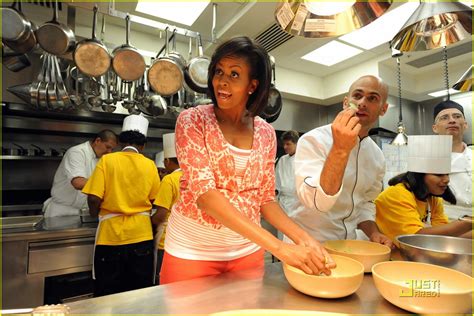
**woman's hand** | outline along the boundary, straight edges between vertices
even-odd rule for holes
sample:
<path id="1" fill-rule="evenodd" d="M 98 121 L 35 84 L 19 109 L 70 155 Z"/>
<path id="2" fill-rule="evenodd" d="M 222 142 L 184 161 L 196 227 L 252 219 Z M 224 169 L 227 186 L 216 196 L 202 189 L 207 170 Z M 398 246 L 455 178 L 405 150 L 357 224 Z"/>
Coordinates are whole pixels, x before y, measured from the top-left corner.
<path id="1" fill-rule="evenodd" d="M 329 275 L 331 274 L 330 269 L 334 269 L 336 265 L 325 249 L 318 242 L 313 239 L 309 239 L 309 240 L 302 242 L 298 245 L 285 243 L 282 242 L 278 250 L 273 254 L 284 263 L 300 269 L 308 274 L 318 275 L 322 273 Z"/>

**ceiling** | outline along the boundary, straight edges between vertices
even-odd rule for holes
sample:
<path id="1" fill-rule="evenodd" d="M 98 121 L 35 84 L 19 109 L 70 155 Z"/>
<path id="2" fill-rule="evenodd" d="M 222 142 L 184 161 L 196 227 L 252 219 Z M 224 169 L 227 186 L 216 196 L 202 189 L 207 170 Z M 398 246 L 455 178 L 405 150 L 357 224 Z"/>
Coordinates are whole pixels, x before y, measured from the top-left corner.
<path id="1" fill-rule="evenodd" d="M 215 1 L 217 5 L 216 42 L 212 43 L 212 4 L 209 4 L 203 13 L 192 26 L 188 27 L 163 20 L 135 11 L 136 2 L 127 2 L 117 1 L 114 5 L 116 10 L 184 28 L 201 33 L 203 37 L 206 55 L 210 55 L 218 43 L 233 36 L 244 35 L 255 38 L 268 29 L 276 24 L 274 12 L 279 2 L 265 1 Z M 280 68 L 316 77 L 323 81 L 336 73 L 349 72 L 353 68 L 365 63 L 376 62 L 395 78 L 396 68 L 396 62 L 391 56 L 388 42 L 330 67 L 314 63 L 301 59 L 303 55 L 333 40 L 333 38 L 315 39 L 299 37 L 290 37 L 287 41 L 269 52 L 276 58 L 277 72 Z M 440 49 L 431 51 L 410 53 L 401 57 L 402 69 L 402 77 L 410 77 L 412 81 L 423 80 L 434 77 L 441 78 L 443 65 L 440 57 Z M 472 64 L 472 38 L 465 41 L 449 47 L 449 52 L 460 46 L 456 57 L 450 57 L 449 65 L 455 74 L 451 80 L 454 85 L 455 78 Z M 443 80 L 438 81 L 433 85 L 420 88 L 424 85 L 408 85 L 402 88 L 405 96 L 418 101 L 429 98 L 426 89 L 439 90 L 443 89 Z M 70 1 L 72 6 L 79 7 L 76 12 L 76 25 L 91 25 L 92 16 L 90 10 L 93 6 L 93 2 L 85 3 Z M 133 33 L 138 32 L 158 37 L 158 31 L 152 27 L 134 23 L 132 27 Z M 124 21 L 118 18 L 108 18 L 107 23 L 123 27 Z M 98 2 L 101 11 L 107 11 L 111 3 L 103 2 Z M 394 1 L 389 12 L 404 3 L 400 1 Z M 419 66 L 415 61 L 419 59 L 426 59 L 426 65 Z M 123 43 L 124 37 L 114 39 L 116 45 Z M 185 36 L 178 36 L 178 41 L 187 42 Z M 316 100 L 327 104 L 332 100 Z M 392 86 L 396 79 L 391 78 Z M 51 13 L 47 13 L 48 21 Z M 158 7 L 160 2 L 155 2 Z"/>

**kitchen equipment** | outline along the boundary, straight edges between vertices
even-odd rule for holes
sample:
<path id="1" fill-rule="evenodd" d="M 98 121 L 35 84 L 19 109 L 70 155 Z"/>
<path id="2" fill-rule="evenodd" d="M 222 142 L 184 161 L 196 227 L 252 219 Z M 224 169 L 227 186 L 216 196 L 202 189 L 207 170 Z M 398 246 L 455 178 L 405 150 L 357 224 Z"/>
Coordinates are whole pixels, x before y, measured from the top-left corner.
<path id="1" fill-rule="evenodd" d="M 167 112 L 167 103 L 165 99 L 157 94 L 153 94 L 149 91 L 149 87 L 147 79 L 147 75 L 148 69 L 144 74 L 142 87 L 143 93 L 141 99 L 137 102 L 137 106 L 140 111 L 145 114 L 150 116 L 155 117 L 166 114 Z"/>
<path id="2" fill-rule="evenodd" d="M 419 314 L 459 314 L 471 312 L 472 296 L 472 277 L 458 271 L 430 264 L 416 262 L 396 261 L 388 261 L 375 264 L 372 268 L 372 274 L 375 285 L 377 289 L 384 298 L 393 304 L 408 311 Z"/>
<path id="3" fill-rule="evenodd" d="M 472 275 L 472 264 L 473 256 L 472 239 L 469 239 L 447 236 L 414 234 L 412 235 L 403 235 L 395 237 L 399 244 L 401 255 L 405 260 L 428 263 L 442 266 L 450 268 Z"/>
<path id="4" fill-rule="evenodd" d="M 30 145 L 35 148 L 33 149 L 34 153 L 34 156 L 42 156 L 46 155 L 46 151 L 40 147 L 36 145 L 32 144 Z"/>
<path id="5" fill-rule="evenodd" d="M 78 43 L 74 52 L 73 57 L 76 66 L 85 74 L 92 77 L 97 77 L 105 74 L 110 67 L 111 61 L 111 57 L 105 45 L 101 41 L 96 38 L 97 13 L 98 9 L 97 5 L 95 5 L 93 11 L 92 38 L 84 40 Z"/>
<path id="6" fill-rule="evenodd" d="M 168 43 L 169 40 L 168 35 L 168 30 L 166 27 L 165 32 L 166 36 L 165 49 L 165 55 L 155 59 L 148 72 L 148 80 L 151 87 L 154 91 L 162 96 L 170 96 L 178 92 L 182 88 L 184 76 L 182 68 L 177 61 L 169 56 Z"/>
<path id="7" fill-rule="evenodd" d="M 126 43 L 114 49 L 113 53 L 112 68 L 121 79 L 127 81 L 133 81 L 137 80 L 142 77 L 145 71 L 146 66 L 145 61 L 143 57 L 138 51 L 135 47 L 131 46 L 129 42 L 130 26 L 130 16 L 126 15 Z"/>
<path id="8" fill-rule="evenodd" d="M 46 74 L 45 81 L 49 83 L 48 84 L 46 90 L 47 90 L 48 108 L 52 110 L 58 108 L 56 85 L 56 69 L 54 64 L 53 55 L 48 55 L 49 61 L 49 66 L 46 72 Z"/>
<path id="9" fill-rule="evenodd" d="M 358 261 L 363 264 L 365 273 L 370 273 L 372 266 L 376 263 L 390 260 L 391 249 L 387 246 L 381 244 L 363 240 L 327 240 L 323 245 L 329 253 L 348 257 Z"/>
<path id="10" fill-rule="evenodd" d="M 202 45 L 201 36 L 202 35 L 198 34 L 197 41 L 198 41 L 197 48 L 197 56 L 191 59 L 188 63 L 186 68 L 184 72 L 184 77 L 186 85 L 191 89 L 196 92 L 201 93 L 207 93 L 208 85 L 207 86 L 208 74 L 208 69 L 210 64 L 210 60 L 203 56 L 203 50 Z"/>
<path id="11" fill-rule="evenodd" d="M 7 217 L 2 217 L 0 220 L 0 225 L 2 229 L 17 228 L 29 227 L 33 227 L 35 226 L 42 220 L 43 216 L 41 215 L 37 215 L 33 216 L 29 216 Z"/>
<path id="12" fill-rule="evenodd" d="M 43 68 L 42 70 L 43 72 L 40 81 L 40 77 L 38 77 L 39 84 L 38 85 L 38 96 L 37 103 L 40 110 L 47 110 L 48 108 L 48 99 L 47 90 L 49 83 L 49 73 L 51 65 L 51 59 L 49 58 L 49 54 L 46 53 L 44 56 Z"/>
<path id="13" fill-rule="evenodd" d="M 37 45 L 35 34 L 36 26 L 30 21 L 26 19 L 21 10 L 21 1 L 14 1 L 11 7 L 1 7 L 2 23 L 2 43 L 3 43 L 15 51 L 22 54 L 29 52 Z M 15 9 L 15 3 L 18 7 L 18 10 Z"/>
<path id="14" fill-rule="evenodd" d="M 332 269 L 330 276 L 322 275 L 311 275 L 307 274 L 301 270 L 283 263 L 284 275 L 292 287 L 305 294 L 322 298 L 338 298 L 347 296 L 355 292 L 361 285 L 364 275 L 364 266 L 359 262 L 353 259 L 344 256 L 335 255 L 331 256 L 337 265 L 336 268 Z"/>
<path id="15" fill-rule="evenodd" d="M 58 2 L 59 1 L 55 0 L 53 7 L 53 18 L 51 21 L 47 22 L 40 27 L 36 32 L 37 40 L 39 44 L 45 51 L 54 55 L 63 55 L 69 52 L 74 48 L 76 43 L 75 36 L 72 30 L 67 26 L 58 22 Z"/>
<path id="16" fill-rule="evenodd" d="M 29 59 L 28 55 L 16 52 L 15 52 L 8 47 L 5 47 L 2 42 L 2 63 L 7 69 L 11 71 L 16 72 L 20 71 L 32 65 Z"/>
<path id="17" fill-rule="evenodd" d="M 269 57 L 272 71 L 272 82 L 269 93 L 267 106 L 262 110 L 261 117 L 265 119 L 267 122 L 271 123 L 277 120 L 281 112 L 282 106 L 282 98 L 280 92 L 275 87 L 276 74 L 275 73 L 275 61 L 274 57 L 270 55 Z"/>
<path id="18" fill-rule="evenodd" d="M 32 149 L 28 149 L 18 144 L 14 143 L 11 144 L 18 148 L 18 155 L 23 156 L 34 156 L 35 154 L 34 150 Z"/>

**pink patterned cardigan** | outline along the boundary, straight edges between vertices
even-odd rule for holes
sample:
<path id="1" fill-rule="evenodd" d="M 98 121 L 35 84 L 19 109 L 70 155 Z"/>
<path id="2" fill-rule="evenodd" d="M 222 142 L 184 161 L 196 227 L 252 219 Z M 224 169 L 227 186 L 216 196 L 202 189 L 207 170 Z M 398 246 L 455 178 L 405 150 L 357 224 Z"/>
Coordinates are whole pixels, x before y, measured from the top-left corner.
<path id="1" fill-rule="evenodd" d="M 227 142 L 219 127 L 214 111 L 214 106 L 210 104 L 198 106 L 184 111 L 178 117 L 175 130 L 176 136 L 176 152 L 183 174 L 180 181 L 180 198 L 174 206 L 172 211 L 177 212 L 203 225 L 210 226 L 219 230 L 223 225 L 205 212 L 199 209 L 196 202 L 201 195 L 212 189 L 217 189 L 242 213 L 256 224 L 260 224 L 260 206 L 275 200 L 275 183 L 274 164 L 276 152 L 276 139 L 275 132 L 272 126 L 259 117 L 254 117 L 254 132 L 252 149 L 242 183 L 241 187 L 237 187 L 234 160 L 227 147 Z"/>

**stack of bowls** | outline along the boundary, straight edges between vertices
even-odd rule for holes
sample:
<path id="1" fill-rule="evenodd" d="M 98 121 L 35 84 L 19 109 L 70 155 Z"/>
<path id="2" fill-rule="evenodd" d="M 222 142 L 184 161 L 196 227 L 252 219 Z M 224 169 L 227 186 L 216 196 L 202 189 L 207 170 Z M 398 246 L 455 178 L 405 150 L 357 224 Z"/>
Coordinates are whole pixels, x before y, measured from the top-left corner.
<path id="1" fill-rule="evenodd" d="M 372 268 L 372 275 L 377 289 L 384 298 L 393 304 L 401 308 L 417 314 L 456 314 L 472 312 L 472 277 L 458 271 L 435 265 L 425 263 L 402 261 L 390 261 L 376 264 Z"/>
<path id="2" fill-rule="evenodd" d="M 334 254 L 348 257 L 358 261 L 363 264 L 365 273 L 370 273 L 373 265 L 380 262 L 387 261 L 390 259 L 391 249 L 387 246 L 378 243 L 362 240 L 329 240 L 324 243 L 324 246 L 330 254 Z"/>
<path id="3" fill-rule="evenodd" d="M 338 298 L 347 296 L 357 291 L 362 282 L 364 274 L 364 267 L 360 262 L 344 256 L 333 255 L 332 257 L 337 265 L 337 267 L 331 270 L 331 275 L 310 275 L 297 268 L 284 264 L 283 266 L 285 277 L 293 288 L 305 294 L 316 297 L 325 298 Z"/>

